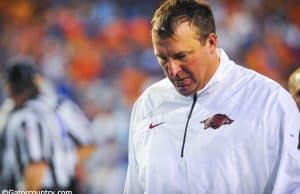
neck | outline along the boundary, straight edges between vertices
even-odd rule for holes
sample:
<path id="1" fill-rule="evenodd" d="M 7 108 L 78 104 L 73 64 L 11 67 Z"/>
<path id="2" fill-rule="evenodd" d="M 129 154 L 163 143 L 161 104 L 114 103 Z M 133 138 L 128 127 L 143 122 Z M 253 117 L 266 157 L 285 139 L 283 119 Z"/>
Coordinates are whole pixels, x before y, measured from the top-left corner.
<path id="1" fill-rule="evenodd" d="M 30 90 L 31 91 L 26 91 L 20 94 L 12 96 L 13 102 L 14 100 L 15 108 L 19 108 L 24 105 L 27 101 L 37 96 L 39 94 L 35 92 Z"/>

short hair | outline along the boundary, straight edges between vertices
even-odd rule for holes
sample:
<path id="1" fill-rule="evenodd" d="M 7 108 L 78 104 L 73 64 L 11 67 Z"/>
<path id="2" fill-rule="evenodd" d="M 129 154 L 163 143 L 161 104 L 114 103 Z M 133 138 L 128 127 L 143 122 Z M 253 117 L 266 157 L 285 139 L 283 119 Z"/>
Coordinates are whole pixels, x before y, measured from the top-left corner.
<path id="1" fill-rule="evenodd" d="M 36 84 L 34 83 L 35 75 L 37 74 L 37 70 L 35 65 L 32 61 L 28 60 L 22 60 L 14 58 L 9 60 L 5 67 L 5 77 L 7 82 L 10 86 L 12 93 L 18 95 L 28 90 L 38 91 Z"/>
<path id="2" fill-rule="evenodd" d="M 197 27 L 199 35 L 199 39 L 202 43 L 206 40 L 210 33 L 216 33 L 215 20 L 211 8 L 206 0 L 167 0 L 156 10 L 151 22 L 152 26 L 152 31 L 162 38 L 166 38 L 171 37 L 174 35 L 177 25 L 181 23 L 186 21 L 191 22 L 191 24 Z"/>

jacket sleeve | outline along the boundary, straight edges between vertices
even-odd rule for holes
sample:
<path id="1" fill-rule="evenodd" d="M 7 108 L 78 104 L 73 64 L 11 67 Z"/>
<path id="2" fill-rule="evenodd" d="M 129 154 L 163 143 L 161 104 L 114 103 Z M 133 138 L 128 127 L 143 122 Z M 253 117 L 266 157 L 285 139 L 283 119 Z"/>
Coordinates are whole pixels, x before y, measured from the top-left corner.
<path id="1" fill-rule="evenodd" d="M 133 140 L 133 136 L 135 128 L 135 126 L 139 119 L 138 118 L 140 115 L 137 110 L 138 108 L 138 103 L 136 103 L 131 114 L 130 124 L 129 129 L 129 135 L 128 162 L 128 166 L 124 191 L 124 194 L 140 194 L 144 193 L 142 187 L 138 178 L 139 174 L 139 170 L 138 165 L 136 158 L 135 152 L 135 148 Z"/>
<path id="2" fill-rule="evenodd" d="M 292 98 L 287 92 L 283 91 L 284 92 L 279 93 L 279 98 L 276 104 L 273 105 L 278 108 L 276 108 L 277 119 L 280 121 L 278 126 L 279 126 L 280 135 L 279 139 L 280 143 L 278 155 L 278 167 L 274 169 L 276 172 L 275 180 L 273 188 L 273 194 L 293 194 L 300 193 L 300 129 L 300 114 L 295 103 Z"/>
<path id="3" fill-rule="evenodd" d="M 92 144 L 92 138 L 90 134 L 91 132 L 91 125 L 86 116 L 75 103 L 68 99 L 63 99 L 56 111 L 61 119 L 60 123 L 66 128 L 68 135 L 71 139 L 76 145 L 77 146 L 83 146 Z"/>

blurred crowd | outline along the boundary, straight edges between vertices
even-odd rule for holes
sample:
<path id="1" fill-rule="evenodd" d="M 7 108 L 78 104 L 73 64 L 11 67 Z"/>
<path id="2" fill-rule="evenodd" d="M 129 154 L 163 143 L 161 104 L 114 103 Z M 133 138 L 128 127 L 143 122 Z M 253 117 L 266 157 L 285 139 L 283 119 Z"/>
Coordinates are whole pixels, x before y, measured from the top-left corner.
<path id="1" fill-rule="evenodd" d="M 86 193 L 122 193 L 127 165 L 127 141 L 130 112 L 133 104 L 145 87 L 164 76 L 153 53 L 150 32 L 150 21 L 155 9 L 161 1 L 157 0 L 148 1 L 130 0 L 45 0 L 41 1 L 29 0 L 19 1 L 0 1 L 0 70 L 2 71 L 7 59 L 14 56 L 31 56 L 39 65 L 39 69 L 49 81 L 53 83 L 57 92 L 75 101 L 82 109 L 88 117 L 92 124 L 91 133 L 98 148 L 86 163 L 85 188 Z M 215 14 L 219 46 L 225 49 L 229 56 L 240 64 L 255 70 L 277 81 L 285 87 L 291 72 L 300 66 L 300 3 L 296 0 L 283 1 L 279 0 L 210 0 Z M 7 96 L 1 86 L 1 103 Z"/>

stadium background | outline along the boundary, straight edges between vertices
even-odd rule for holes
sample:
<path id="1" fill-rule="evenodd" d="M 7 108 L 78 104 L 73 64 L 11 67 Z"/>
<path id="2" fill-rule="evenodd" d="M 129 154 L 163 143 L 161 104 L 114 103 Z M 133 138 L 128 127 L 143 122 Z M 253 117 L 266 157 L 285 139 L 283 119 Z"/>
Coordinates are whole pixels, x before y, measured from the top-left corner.
<path id="1" fill-rule="evenodd" d="M 164 77 L 153 54 L 150 33 L 150 21 L 154 11 L 161 1 L 157 0 L 145 1 L 133 0 L 48 0 L 14 1 L 2 0 L 0 4 L 0 71 L 2 71 L 5 63 L 10 56 L 32 56 L 46 77 L 53 82 L 58 92 L 71 98 L 78 103 L 88 116 L 92 123 L 93 128 L 91 132 L 98 146 L 97 151 L 91 158 L 86 166 L 87 180 L 86 190 L 90 193 L 120 193 L 123 187 L 127 164 L 127 145 L 128 125 L 131 107 L 143 89 L 155 81 Z M 296 0 L 210 0 L 216 18 L 219 47 L 223 48 L 228 52 L 229 56 L 240 64 L 253 69 L 279 82 L 282 86 L 286 87 L 289 74 L 300 65 L 300 2 Z M 0 97 L 1 103 L 6 96 L 2 81 L 1 86 Z"/>

